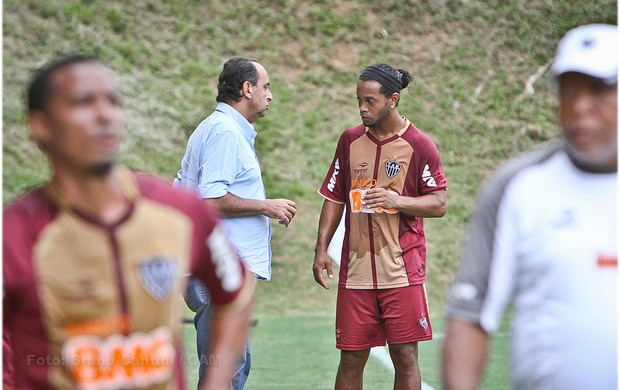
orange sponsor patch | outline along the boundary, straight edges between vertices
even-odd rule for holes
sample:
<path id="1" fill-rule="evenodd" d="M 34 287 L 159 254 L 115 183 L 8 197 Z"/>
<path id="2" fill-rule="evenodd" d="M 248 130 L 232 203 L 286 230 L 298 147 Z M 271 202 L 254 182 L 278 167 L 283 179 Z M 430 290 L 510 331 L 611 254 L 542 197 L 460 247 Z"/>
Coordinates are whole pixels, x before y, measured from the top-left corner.
<path id="1" fill-rule="evenodd" d="M 617 256 L 601 255 L 600 254 L 597 258 L 597 265 L 602 268 L 617 268 L 618 264 L 618 260 Z"/>
<path id="2" fill-rule="evenodd" d="M 63 348 L 63 358 L 77 387 L 81 389 L 128 388 L 144 387 L 163 382 L 170 379 L 173 371 L 175 356 L 175 351 L 172 341 L 171 331 L 165 327 L 160 327 L 147 334 L 138 331 L 127 336 L 115 334 L 105 338 L 93 336 L 78 336 L 68 339 Z"/>
<path id="3" fill-rule="evenodd" d="M 373 208 L 369 208 L 363 204 L 363 197 L 365 193 L 365 190 L 358 189 L 354 189 L 350 191 L 349 196 L 351 204 L 351 212 L 356 214 L 361 212 L 364 213 L 379 213 L 384 212 L 390 214 L 396 214 L 398 211 L 395 209 L 385 209 L 382 207 Z"/>
<path id="4" fill-rule="evenodd" d="M 96 319 L 74 323 L 70 323 L 66 328 L 66 330 L 68 337 L 73 337 L 81 335 L 91 335 L 103 337 L 112 334 L 118 333 L 123 334 L 127 334 L 131 332 L 132 325 L 130 316 L 125 314 L 117 316 L 101 319 Z"/>

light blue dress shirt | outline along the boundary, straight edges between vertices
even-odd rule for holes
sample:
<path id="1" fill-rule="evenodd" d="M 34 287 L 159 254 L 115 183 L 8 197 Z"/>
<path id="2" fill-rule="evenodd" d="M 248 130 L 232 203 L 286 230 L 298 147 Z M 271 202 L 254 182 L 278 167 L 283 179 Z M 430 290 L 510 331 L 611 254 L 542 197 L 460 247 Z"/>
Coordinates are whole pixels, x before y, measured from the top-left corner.
<path id="1" fill-rule="evenodd" d="M 213 113 L 201 122 L 189 138 L 186 151 L 174 182 L 174 186 L 182 186 L 195 189 L 201 198 L 218 198 L 230 193 L 240 198 L 262 200 L 267 199 L 258 160 L 254 147 L 256 132 L 251 124 L 237 111 L 228 104 L 220 102 Z M 222 218 L 223 223 L 230 241 L 250 271 L 256 274 L 259 278 L 271 280 L 271 250 L 270 246 L 271 230 L 269 217 L 262 215 Z"/>

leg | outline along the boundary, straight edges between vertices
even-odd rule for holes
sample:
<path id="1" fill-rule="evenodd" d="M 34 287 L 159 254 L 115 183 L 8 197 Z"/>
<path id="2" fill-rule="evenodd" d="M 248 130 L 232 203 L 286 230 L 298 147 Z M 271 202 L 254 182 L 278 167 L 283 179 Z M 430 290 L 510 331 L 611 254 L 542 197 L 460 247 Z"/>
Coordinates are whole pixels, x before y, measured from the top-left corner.
<path id="1" fill-rule="evenodd" d="M 418 361 L 418 342 L 432 339 L 432 328 L 428 312 L 425 289 L 423 285 L 414 285 L 412 286 L 383 290 L 380 294 L 380 304 L 382 308 L 390 354 L 395 370 L 395 376 L 394 389 L 421 389 L 421 376 Z"/>
<path id="2" fill-rule="evenodd" d="M 340 362 L 336 378 L 335 390 L 361 390 L 363 386 L 363 372 L 370 353 L 370 348 L 377 345 L 385 345 L 386 340 L 380 317 L 380 311 L 377 304 L 376 290 L 363 290 L 338 288 L 336 318 L 336 346 L 341 352 Z"/>
<path id="3" fill-rule="evenodd" d="M 190 278 L 185 297 L 186 303 L 190 309 L 196 313 L 194 317 L 194 323 L 196 331 L 196 340 L 197 352 L 199 359 L 199 368 L 198 389 L 202 388 L 203 378 L 205 377 L 209 360 L 208 352 L 209 348 L 210 320 L 210 297 L 206 288 L 199 279 Z"/>
<path id="4" fill-rule="evenodd" d="M 364 368 L 369 356 L 370 349 L 358 351 L 350 351 L 342 350 L 340 362 L 337 373 L 335 388 L 335 390 L 361 390 L 363 385 L 363 374 Z"/>
<path id="5" fill-rule="evenodd" d="M 250 351 L 249 334 L 246 338 L 245 350 L 242 354 L 238 363 L 238 366 L 233 374 L 232 383 L 232 390 L 243 390 L 244 387 L 249 375 L 251 367 L 251 356 Z"/>
<path id="6" fill-rule="evenodd" d="M 200 360 L 199 367 L 199 375 L 198 388 L 201 388 L 201 385 L 206 374 L 207 368 L 209 364 L 209 358 L 208 353 L 210 345 L 209 341 L 210 327 L 210 305 L 204 305 L 196 314 L 194 318 L 194 322 L 196 330 L 196 338 L 197 352 Z"/>
<path id="7" fill-rule="evenodd" d="M 251 368 L 251 354 L 250 349 L 249 330 L 247 336 L 246 334 L 245 348 L 242 352 L 239 359 L 237 366 L 233 372 L 232 383 L 232 390 L 243 390 L 249 376 Z M 256 276 L 251 279 L 252 283 L 252 290 L 256 289 L 256 280 L 267 280 L 259 276 L 253 275 Z M 249 327 L 253 326 L 250 322 Z"/>
<path id="8" fill-rule="evenodd" d="M 415 390 L 421 390 L 421 379 L 418 361 L 418 346 L 416 341 L 412 343 L 389 345 L 390 354 L 395 370 L 394 389 Z"/>

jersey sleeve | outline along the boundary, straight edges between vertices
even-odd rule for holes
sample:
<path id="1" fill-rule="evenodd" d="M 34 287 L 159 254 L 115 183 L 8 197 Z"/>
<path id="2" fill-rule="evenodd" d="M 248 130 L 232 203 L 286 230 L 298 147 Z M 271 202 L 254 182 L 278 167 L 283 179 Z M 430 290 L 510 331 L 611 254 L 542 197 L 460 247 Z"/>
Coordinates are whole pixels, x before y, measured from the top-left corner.
<path id="1" fill-rule="evenodd" d="M 455 279 L 452 285 L 445 309 L 446 315 L 451 318 L 458 318 L 482 325 L 484 305 L 490 293 L 491 271 L 494 265 L 494 253 L 496 244 L 495 235 L 498 224 L 498 212 L 503 196 L 503 189 L 492 180 L 483 189 L 479 195 L 469 228 L 469 236 L 461 255 L 460 262 Z M 489 332 L 491 329 L 485 328 Z"/>
<path id="2" fill-rule="evenodd" d="M 420 194 L 426 194 L 435 191 L 445 189 L 447 188 L 447 180 L 442 166 L 439 152 L 436 146 L 429 136 L 424 134 L 421 140 L 420 152 L 418 159 L 418 171 L 422 174 L 417 178 L 419 191 Z"/>
<path id="3" fill-rule="evenodd" d="M 318 192 L 324 197 L 339 204 L 344 204 L 347 200 L 347 195 L 346 182 L 348 174 L 348 150 L 349 142 L 347 141 L 346 132 L 341 135 L 341 136 L 338 142 L 334 157 L 328 171 L 323 183 Z"/>
<path id="4" fill-rule="evenodd" d="M 3 384 L 9 388 L 13 385 L 23 386 L 18 382 L 24 383 L 24 373 L 28 371 L 26 381 L 36 378 L 45 382 L 49 366 L 28 364 L 28 357 L 41 357 L 50 356 L 49 344 L 43 335 L 44 330 L 43 319 L 40 313 L 38 293 L 38 283 L 32 265 L 32 253 L 40 233 L 53 218 L 55 213 L 55 208 L 40 188 L 22 197 L 5 208 L 3 212 L 3 250 L 2 255 L 3 281 Z"/>
<path id="5" fill-rule="evenodd" d="M 14 385 L 14 376 L 13 355 L 13 351 L 10 344 L 9 339 L 9 331 L 7 326 L 3 326 L 2 362 L 2 380 L 4 388 L 11 389 Z M 3 313 L 3 315 L 6 319 L 7 313 Z M 5 306 L 3 303 L 3 309 Z"/>
<path id="6" fill-rule="evenodd" d="M 520 217 L 519 211 L 512 208 L 513 201 L 506 195 L 515 176 L 529 166 L 544 160 L 561 148 L 561 143 L 553 143 L 547 146 L 533 150 L 503 164 L 490 178 L 479 193 L 475 210 L 472 217 L 468 239 L 462 253 L 459 266 L 444 310 L 448 317 L 459 318 L 480 324 L 486 331 L 494 331 L 499 324 L 501 313 L 506 304 L 515 281 L 516 254 L 520 243 L 514 228 Z"/>
<path id="7" fill-rule="evenodd" d="M 242 304 L 248 302 L 251 298 L 251 291 L 248 292 L 248 280 L 245 267 L 236 254 L 226 236 L 224 229 L 220 224 L 214 210 L 202 201 L 198 201 L 199 207 L 197 220 L 198 224 L 194 235 L 192 264 L 190 271 L 192 275 L 200 279 L 209 290 L 214 305 L 221 305 Z"/>

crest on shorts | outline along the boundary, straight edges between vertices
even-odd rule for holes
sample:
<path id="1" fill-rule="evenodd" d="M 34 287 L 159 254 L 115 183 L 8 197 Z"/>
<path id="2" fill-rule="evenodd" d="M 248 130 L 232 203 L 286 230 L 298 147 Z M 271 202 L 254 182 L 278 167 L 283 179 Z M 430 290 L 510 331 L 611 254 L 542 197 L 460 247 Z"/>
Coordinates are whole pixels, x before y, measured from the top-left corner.
<path id="1" fill-rule="evenodd" d="M 138 264 L 138 271 L 139 279 L 146 292 L 159 302 L 167 300 L 172 294 L 174 290 L 177 278 L 177 262 L 172 258 L 161 256 L 156 256 Z"/>
<path id="2" fill-rule="evenodd" d="M 425 316 L 423 316 L 423 317 L 419 319 L 419 322 L 422 327 L 426 330 L 428 329 L 428 322 Z"/>
<path id="3" fill-rule="evenodd" d="M 402 167 L 402 163 L 400 163 L 395 160 L 390 160 L 392 161 L 386 161 L 385 166 L 387 175 L 390 179 L 394 177 L 401 171 Z"/>

